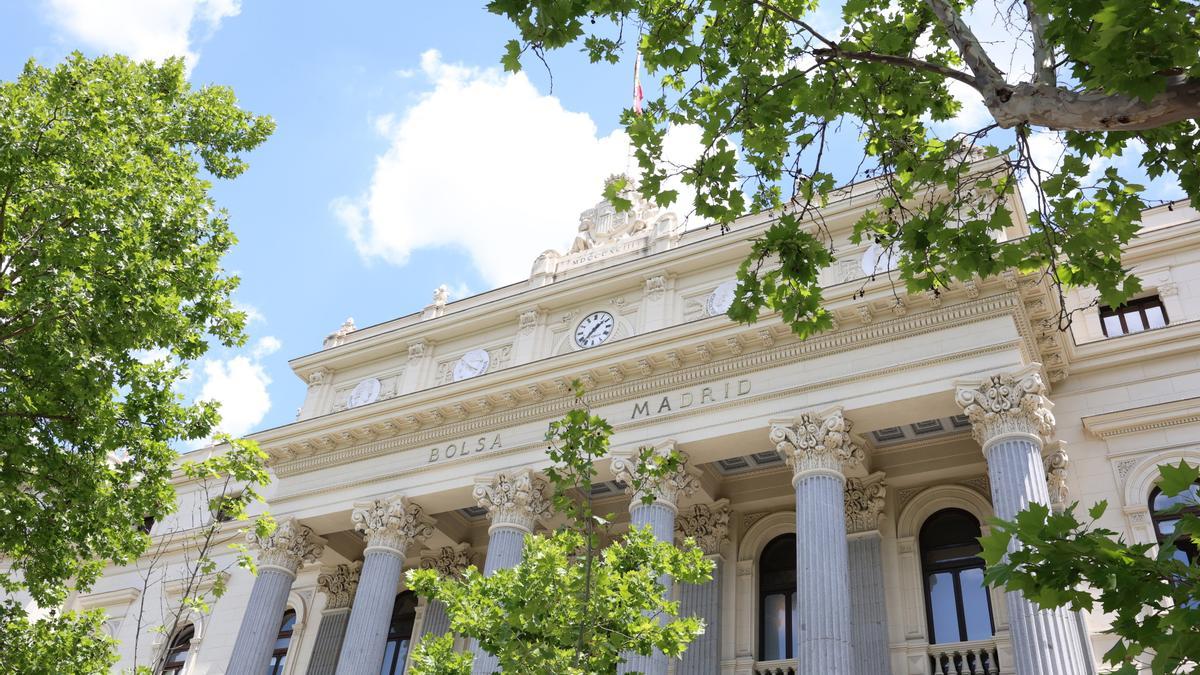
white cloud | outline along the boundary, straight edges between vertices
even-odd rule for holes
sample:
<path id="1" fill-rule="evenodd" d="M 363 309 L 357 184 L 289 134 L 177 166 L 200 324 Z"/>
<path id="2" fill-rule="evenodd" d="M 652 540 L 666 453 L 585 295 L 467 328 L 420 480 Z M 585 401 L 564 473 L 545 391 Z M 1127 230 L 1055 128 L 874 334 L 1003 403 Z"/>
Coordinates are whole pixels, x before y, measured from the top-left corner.
<path id="1" fill-rule="evenodd" d="M 267 387 L 272 381 L 257 359 L 239 355 L 228 359 L 206 359 L 203 364 L 204 384 L 197 400 L 216 401 L 220 407 L 221 420 L 216 431 L 238 436 L 246 434 L 262 421 L 272 405 Z"/>
<path id="2" fill-rule="evenodd" d="M 253 357 L 257 360 L 264 358 L 278 351 L 282 345 L 281 341 L 272 336 L 264 336 L 256 342 L 252 350 Z"/>
<path id="3" fill-rule="evenodd" d="M 492 285 L 525 279 L 536 256 L 548 248 L 566 249 L 576 232 L 579 213 L 599 201 L 604 178 L 628 168 L 627 138 L 621 130 L 599 138 L 595 122 L 586 114 L 565 110 L 556 97 L 542 95 L 523 74 L 505 74 L 494 68 L 482 69 L 444 63 L 436 51 L 423 53 L 420 69 L 433 88 L 401 114 L 381 114 L 372 124 L 391 142 L 388 151 L 377 159 L 371 184 L 362 197 L 335 199 L 331 207 L 363 257 L 403 265 L 415 249 L 452 245 L 465 250 L 482 277 Z M 699 133 L 676 129 L 668 135 L 667 158 L 686 163 L 698 153 Z"/>
<path id="4" fill-rule="evenodd" d="M 151 59 L 160 60 L 173 56 L 184 56 L 189 68 L 194 65 L 199 55 L 193 48 L 193 42 L 205 39 L 215 31 L 223 19 L 237 15 L 240 11 L 240 0 L 45 0 L 45 8 L 50 19 L 69 40 L 78 41 L 81 45 L 105 52 L 119 52 L 137 60 Z"/>

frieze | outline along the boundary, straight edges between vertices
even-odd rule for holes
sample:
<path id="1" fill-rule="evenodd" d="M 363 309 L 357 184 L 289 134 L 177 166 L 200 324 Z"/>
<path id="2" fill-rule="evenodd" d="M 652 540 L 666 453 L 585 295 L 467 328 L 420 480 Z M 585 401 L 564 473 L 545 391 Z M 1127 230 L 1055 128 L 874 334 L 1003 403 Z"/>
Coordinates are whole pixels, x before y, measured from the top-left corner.
<path id="1" fill-rule="evenodd" d="M 502 449 L 503 445 L 500 433 L 487 436 L 481 436 L 475 439 L 466 439 L 437 446 L 428 449 L 428 463 L 431 463 L 478 454 L 488 451 Z"/>
<path id="2" fill-rule="evenodd" d="M 752 390 L 751 380 L 742 378 L 670 393 L 633 402 L 627 419 L 632 420 L 663 415 L 695 406 L 697 407 L 744 397 L 750 394 Z"/>

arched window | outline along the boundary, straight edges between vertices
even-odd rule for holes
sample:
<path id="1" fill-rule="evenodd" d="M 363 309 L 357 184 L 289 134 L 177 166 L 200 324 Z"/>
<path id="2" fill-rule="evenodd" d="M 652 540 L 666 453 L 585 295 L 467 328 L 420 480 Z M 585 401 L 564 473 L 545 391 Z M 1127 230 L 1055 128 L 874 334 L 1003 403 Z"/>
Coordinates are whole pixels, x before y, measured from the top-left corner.
<path id="1" fill-rule="evenodd" d="M 179 675 L 183 671 L 195 632 L 193 625 L 189 624 L 177 630 L 170 642 L 159 675 Z"/>
<path id="2" fill-rule="evenodd" d="M 1157 487 L 1151 492 L 1149 506 L 1157 540 L 1161 543 L 1174 532 L 1177 524 L 1181 517 L 1185 513 L 1200 517 L 1200 485 L 1193 484 L 1190 489 L 1170 498 Z M 1176 550 L 1175 558 L 1185 564 L 1189 564 L 1200 559 L 1200 553 L 1192 540 L 1186 537 L 1175 541 Z M 1182 505 L 1183 509 L 1170 513 L 1163 512 Z"/>
<path id="3" fill-rule="evenodd" d="M 796 619 L 796 536 L 792 534 L 783 534 L 770 541 L 764 548 L 759 561 L 759 590 L 760 624 L 759 660 L 766 661 L 795 658 L 797 630 Z"/>
<path id="4" fill-rule="evenodd" d="M 412 631 L 414 626 L 417 602 L 417 596 L 409 590 L 398 594 L 394 603 L 383 663 L 380 675 L 402 675 L 405 670 L 407 657 L 411 644 Z"/>
<path id="5" fill-rule="evenodd" d="M 979 523 L 974 516 L 960 509 L 944 509 L 930 516 L 922 526 L 919 537 L 925 583 L 927 616 L 931 643 L 948 643 L 991 638 L 994 632 L 989 593 L 983 581 L 985 563 L 978 555 L 983 550 L 977 539 L 981 534 Z"/>
<path id="6" fill-rule="evenodd" d="M 268 667 L 266 675 L 282 675 L 296 620 L 296 612 L 289 608 L 284 614 Z"/>

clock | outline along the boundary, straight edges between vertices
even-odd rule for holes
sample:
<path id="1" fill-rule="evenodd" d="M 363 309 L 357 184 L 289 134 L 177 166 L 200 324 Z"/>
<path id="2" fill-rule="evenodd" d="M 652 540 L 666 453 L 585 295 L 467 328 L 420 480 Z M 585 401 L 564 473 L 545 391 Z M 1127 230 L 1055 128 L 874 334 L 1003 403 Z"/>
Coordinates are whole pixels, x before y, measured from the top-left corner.
<path id="1" fill-rule="evenodd" d="M 351 392 L 348 397 L 346 405 L 348 409 L 375 402 L 379 396 L 381 385 L 380 380 L 373 378 L 368 378 L 358 383 Z"/>
<path id="2" fill-rule="evenodd" d="M 864 253 L 861 259 L 861 267 L 864 274 L 869 277 L 881 272 L 885 272 L 895 268 L 899 257 L 899 246 L 895 243 L 886 248 L 877 243 L 872 243 Z"/>
<path id="3" fill-rule="evenodd" d="M 464 354 L 455 365 L 453 369 L 453 381 L 455 382 L 477 376 L 486 372 L 490 364 L 490 355 L 488 351 L 484 349 L 473 349 Z"/>
<path id="4" fill-rule="evenodd" d="M 734 301 L 737 284 L 737 280 L 729 280 L 716 287 L 708 297 L 705 304 L 706 311 L 708 316 L 723 315 L 728 311 Z"/>
<path id="5" fill-rule="evenodd" d="M 597 346 L 608 340 L 614 332 L 615 324 L 614 318 L 610 313 L 603 311 L 596 311 L 583 318 L 577 326 L 574 337 L 576 345 L 581 348 L 588 348 Z"/>

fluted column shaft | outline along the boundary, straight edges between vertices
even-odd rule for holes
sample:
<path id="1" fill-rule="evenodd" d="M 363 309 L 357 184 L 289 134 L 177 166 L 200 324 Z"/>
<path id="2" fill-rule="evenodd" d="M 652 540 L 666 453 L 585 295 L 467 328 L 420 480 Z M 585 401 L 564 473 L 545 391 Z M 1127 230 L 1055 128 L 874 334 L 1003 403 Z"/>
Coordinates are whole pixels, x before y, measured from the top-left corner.
<path id="1" fill-rule="evenodd" d="M 672 541 L 674 536 L 674 524 L 676 511 L 673 506 L 657 502 L 646 504 L 636 501 L 630 506 L 631 527 L 641 529 L 649 526 L 657 541 Z M 641 655 L 633 653 L 624 654 L 625 661 L 618 666 L 618 673 L 641 673 L 645 675 L 666 675 L 668 664 L 667 656 L 657 649 L 651 655 Z M 671 579 L 665 575 L 659 578 L 659 583 L 670 589 Z"/>
<path id="2" fill-rule="evenodd" d="M 472 564 L 467 542 L 451 546 L 444 546 L 428 555 L 423 556 L 421 562 L 422 568 L 435 570 L 442 579 L 461 578 L 466 568 Z M 450 628 L 450 619 L 446 606 L 442 601 L 434 599 L 427 602 L 423 610 L 423 616 L 421 624 L 421 637 L 446 635 Z"/>
<path id="3" fill-rule="evenodd" d="M 498 570 L 507 569 L 519 565 L 523 557 L 525 535 L 531 534 L 538 521 L 548 519 L 552 513 L 550 502 L 545 496 L 546 482 L 529 469 L 515 472 L 501 472 L 489 481 L 478 483 L 474 490 L 474 496 L 481 507 L 487 509 L 492 524 L 489 530 L 489 540 L 483 573 L 489 576 Z M 489 675 L 498 670 L 498 658 L 485 650 L 473 639 L 468 647 L 474 654 L 472 675 Z"/>
<path id="4" fill-rule="evenodd" d="M 676 675 L 711 675 L 720 672 L 721 602 L 721 592 L 722 558 L 718 555 L 707 556 L 714 564 L 711 581 L 698 585 L 680 584 L 680 616 L 694 616 L 702 618 L 705 623 L 705 631 L 686 649 L 676 670 Z"/>
<path id="5" fill-rule="evenodd" d="M 421 637 L 430 636 L 440 637 L 448 632 L 450 623 L 449 618 L 445 604 L 439 600 L 433 600 L 426 606 L 422 626 Z"/>
<path id="6" fill-rule="evenodd" d="M 302 563 L 315 561 L 323 551 L 323 540 L 295 519 L 290 517 L 280 519 L 271 535 L 259 538 L 253 530 L 247 537 L 249 543 L 259 549 L 258 571 L 226 671 L 227 675 L 261 675 L 267 668 L 287 603 L 288 596 L 298 568 Z"/>
<path id="7" fill-rule="evenodd" d="M 406 551 L 410 543 L 422 541 L 433 532 L 432 520 L 426 516 L 420 506 L 399 496 L 358 504 L 352 514 L 356 530 L 366 535 L 367 543 L 357 589 L 336 671 L 336 675 L 377 675 L 381 667 L 394 604 Z"/>
<path id="8" fill-rule="evenodd" d="M 975 438 L 980 442 L 987 462 L 995 516 L 1010 520 L 1031 503 L 1051 505 L 1042 453 L 1043 441 L 1053 433 L 1055 422 L 1044 384 L 1036 366 L 1016 373 L 995 375 L 982 382 L 959 386 L 956 399 L 970 420 Z M 1006 598 L 1017 675 L 1072 675 L 1090 671 L 1077 627 L 1067 609 L 1043 610 L 1017 592 L 1006 592 Z"/>
<path id="9" fill-rule="evenodd" d="M 307 675 L 334 675 L 346 632 L 351 609 L 347 607 L 323 612 L 314 644 L 312 655 L 307 671 Z"/>
<path id="10" fill-rule="evenodd" d="M 797 666 L 801 675 L 852 675 L 851 621 L 845 498 L 844 467 L 862 463 L 864 453 L 850 437 L 849 428 L 840 407 L 820 414 L 806 413 L 792 421 L 772 424 L 771 439 L 794 471 L 793 484 L 796 496 L 797 550 Z"/>
<path id="11" fill-rule="evenodd" d="M 889 658 L 886 608 L 880 534 L 877 530 L 851 536 L 848 542 L 852 633 L 852 640 L 856 675 L 871 675 L 888 672 L 890 668 Z"/>

